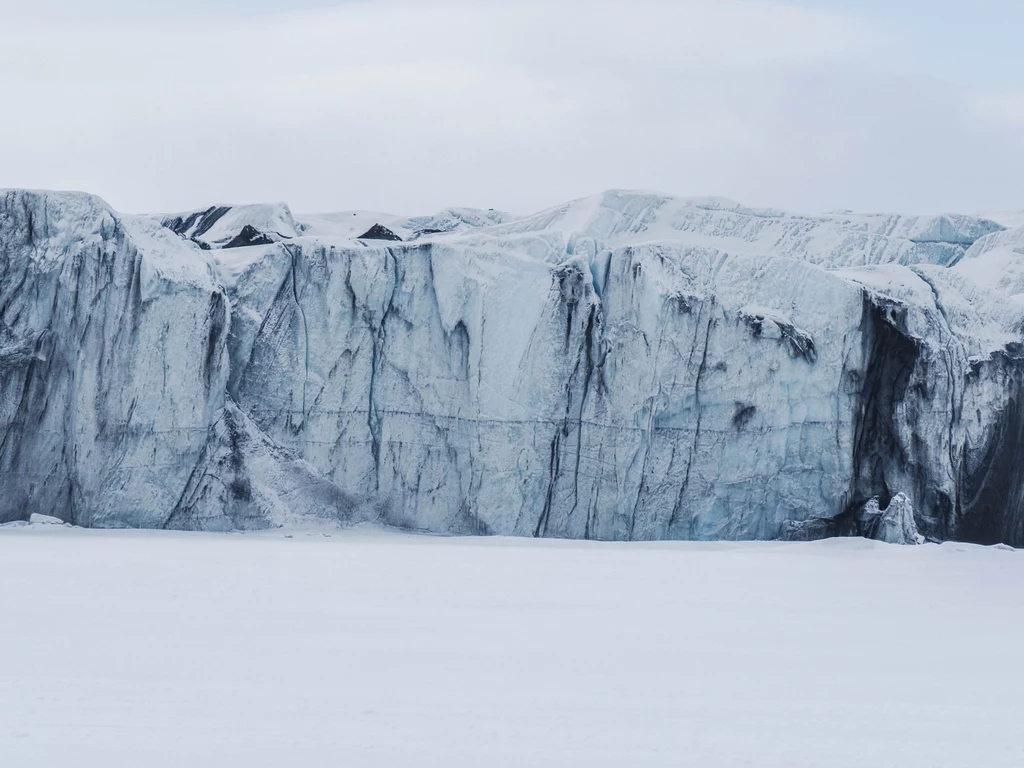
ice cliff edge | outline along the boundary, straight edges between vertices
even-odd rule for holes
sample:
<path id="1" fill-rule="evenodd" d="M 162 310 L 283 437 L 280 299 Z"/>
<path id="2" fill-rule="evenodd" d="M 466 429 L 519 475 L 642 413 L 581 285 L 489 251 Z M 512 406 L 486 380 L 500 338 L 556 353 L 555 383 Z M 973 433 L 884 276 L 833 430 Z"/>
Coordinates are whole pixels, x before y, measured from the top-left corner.
<path id="1" fill-rule="evenodd" d="M 286 206 L 221 206 L 174 215 L 124 216 L 89 194 L 15 191 L 0 192 L 0 523 L 45 513 L 85 526 L 252 529 L 312 520 L 372 520 L 429 531 L 609 539 L 768 539 L 853 533 L 1024 544 L 1024 481 L 1016 459 L 1024 437 L 1024 333 L 1014 231 L 973 216 L 797 215 L 714 199 L 680 199 L 654 193 L 613 191 L 524 217 L 462 208 L 409 219 L 363 212 L 294 216 Z M 395 239 L 365 238 L 377 226 Z"/>

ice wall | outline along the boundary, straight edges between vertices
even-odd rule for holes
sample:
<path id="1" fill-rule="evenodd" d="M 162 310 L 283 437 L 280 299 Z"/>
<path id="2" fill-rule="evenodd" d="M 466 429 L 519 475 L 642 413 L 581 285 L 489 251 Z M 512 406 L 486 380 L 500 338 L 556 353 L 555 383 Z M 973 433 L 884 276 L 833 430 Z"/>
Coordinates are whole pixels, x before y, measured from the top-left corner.
<path id="1" fill-rule="evenodd" d="M 1020 396 L 1024 309 L 983 256 L 1016 241 L 992 221 L 970 217 L 796 216 L 714 200 L 679 200 L 656 194 L 613 192 L 523 218 L 457 208 L 434 216 L 384 220 L 410 242 L 361 239 L 366 213 L 293 217 L 285 206 L 226 207 L 166 217 L 123 217 L 88 195 L 9 192 L 0 211 L 1 520 L 49 512 L 83 525 L 227 529 L 366 520 L 437 532 L 613 539 L 775 539 L 848 533 L 1017 543 L 1024 540 L 1024 495 L 1014 455 L 1024 433 Z"/>

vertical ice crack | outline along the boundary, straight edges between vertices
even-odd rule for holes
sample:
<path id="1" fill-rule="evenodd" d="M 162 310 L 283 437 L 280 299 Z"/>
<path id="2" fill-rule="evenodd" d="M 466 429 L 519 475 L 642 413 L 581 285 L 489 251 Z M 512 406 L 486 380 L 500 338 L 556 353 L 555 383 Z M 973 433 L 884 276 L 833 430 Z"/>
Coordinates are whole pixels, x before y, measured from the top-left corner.
<path id="1" fill-rule="evenodd" d="M 306 396 L 309 373 L 309 336 L 307 319 L 299 297 L 296 276 L 299 256 L 299 252 L 289 246 L 285 246 L 291 257 L 291 280 L 293 300 L 302 323 L 303 335 L 304 368 L 303 372 L 301 406 L 302 421 L 300 428 L 304 426 L 306 415 Z"/>
<path id="2" fill-rule="evenodd" d="M 576 432 L 575 461 L 572 484 L 573 502 L 566 515 L 567 519 L 572 517 L 578 507 L 579 497 L 578 485 L 583 441 L 583 416 L 594 368 L 592 348 L 597 309 L 597 305 L 591 304 L 584 336 L 584 349 L 582 359 L 578 357 L 569 379 L 566 409 L 561 426 L 556 432 L 551 444 L 548 487 L 543 509 L 534 532 L 534 537 L 540 537 L 546 534 L 553 505 L 555 488 L 560 470 L 561 437 L 569 437 L 571 427 L 575 424 Z M 584 370 L 578 406 L 574 409 L 572 399 L 573 384 L 578 378 L 582 364 Z"/>
<path id="3" fill-rule="evenodd" d="M 693 440 L 691 446 L 684 477 L 676 503 L 669 521 L 669 531 L 676 524 L 682 497 L 690 482 L 692 465 L 696 456 L 702 421 L 701 394 L 701 388 L 702 380 L 706 370 L 708 349 L 713 322 L 712 316 L 715 304 L 715 300 L 711 297 L 706 325 L 700 364 L 699 363 L 694 385 L 695 424 Z M 691 532 L 690 536 L 692 539 L 692 528 L 693 522 L 691 518 Z M 703 305 L 700 311 L 703 315 Z"/>
<path id="4" fill-rule="evenodd" d="M 583 430 L 584 426 L 583 417 L 593 371 L 593 359 L 591 346 L 593 341 L 593 334 L 596 310 L 596 306 L 592 303 L 584 336 L 585 358 L 584 363 L 585 369 L 578 413 L 576 419 L 577 439 L 573 483 L 573 503 L 566 517 L 571 518 L 578 507 L 579 495 L 578 485 L 583 441 Z"/>
<path id="5" fill-rule="evenodd" d="M 943 355 L 947 376 L 947 382 L 950 389 L 950 414 L 948 430 L 948 449 L 949 467 L 948 478 L 957 486 L 957 479 L 954 475 L 956 466 L 960 463 L 954 454 L 955 448 L 955 429 L 963 409 L 964 391 L 957 392 L 957 378 L 954 374 L 953 365 L 948 348 L 943 348 Z M 959 337 L 953 332 L 948 314 L 942 302 L 937 288 L 933 281 L 924 274 L 921 269 L 915 267 L 914 272 L 930 288 L 936 308 L 942 319 L 946 333 L 957 344 L 962 356 L 966 357 L 967 352 Z"/>
<path id="6" fill-rule="evenodd" d="M 370 433 L 372 454 L 374 465 L 374 479 L 375 489 L 379 492 L 380 482 L 380 468 L 382 445 L 381 418 L 377 408 L 376 395 L 378 368 L 382 363 L 387 336 L 386 323 L 393 309 L 400 282 L 400 274 L 397 256 L 391 248 L 385 248 L 385 265 L 390 259 L 392 271 L 392 289 L 381 317 L 380 324 L 375 335 L 371 353 L 371 365 L 368 398 L 367 425 Z"/>

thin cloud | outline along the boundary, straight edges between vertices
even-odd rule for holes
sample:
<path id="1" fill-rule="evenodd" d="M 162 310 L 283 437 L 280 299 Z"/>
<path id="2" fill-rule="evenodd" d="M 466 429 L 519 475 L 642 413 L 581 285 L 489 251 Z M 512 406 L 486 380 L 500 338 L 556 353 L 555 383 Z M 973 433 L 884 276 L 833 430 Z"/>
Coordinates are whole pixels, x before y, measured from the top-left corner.
<path id="1" fill-rule="evenodd" d="M 0 165 L 6 185 L 88 188 L 125 210 L 177 209 L 220 201 L 286 199 L 298 210 L 374 207 L 413 213 L 458 203 L 525 211 L 611 186 L 658 188 L 681 194 L 722 194 L 748 202 L 802 209 L 1008 207 L 1016 202 L 1011 176 L 1024 169 L 1024 151 L 1005 128 L 1014 110 L 984 108 L 976 93 L 900 75 L 901 40 L 873 24 L 852 15 L 755 0 L 668 2 L 664 0 L 485 3 L 460 2 L 416 3 L 399 0 L 242 17 L 222 3 L 213 11 L 184 6 L 178 15 L 101 13 L 90 18 L 15 16 L 0 32 L 0 81 L 15 118 L 0 122 Z"/>

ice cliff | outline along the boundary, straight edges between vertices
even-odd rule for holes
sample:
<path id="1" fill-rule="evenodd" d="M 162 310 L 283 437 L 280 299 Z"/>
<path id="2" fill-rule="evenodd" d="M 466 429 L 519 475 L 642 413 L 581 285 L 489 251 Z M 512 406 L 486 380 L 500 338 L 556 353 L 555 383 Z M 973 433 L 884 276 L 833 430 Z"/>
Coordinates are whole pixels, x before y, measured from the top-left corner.
<path id="1" fill-rule="evenodd" d="M 429 531 L 607 539 L 765 539 L 857 534 L 906 543 L 932 538 L 1024 544 L 1024 485 L 1016 457 L 1024 444 L 1024 301 L 1024 231 L 973 216 L 795 215 L 725 201 L 614 191 L 522 218 L 491 210 L 455 209 L 409 219 L 362 211 L 297 217 L 284 205 L 224 206 L 165 216 L 120 216 L 94 196 L 9 190 L 0 204 L 0 522 L 49 513 L 79 525 L 246 529 L 315 521 L 375 521 Z"/>

